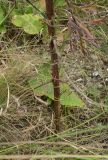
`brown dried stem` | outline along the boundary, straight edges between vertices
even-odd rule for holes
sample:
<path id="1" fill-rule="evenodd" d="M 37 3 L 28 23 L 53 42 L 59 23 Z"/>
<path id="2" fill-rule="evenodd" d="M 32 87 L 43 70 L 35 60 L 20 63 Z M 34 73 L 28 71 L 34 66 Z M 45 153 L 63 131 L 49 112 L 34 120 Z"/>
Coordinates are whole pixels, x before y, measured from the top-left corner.
<path id="1" fill-rule="evenodd" d="M 46 4 L 46 8 L 47 18 L 49 22 L 48 25 L 48 31 L 50 38 L 50 51 L 51 55 L 52 69 L 52 79 L 54 90 L 54 102 L 55 118 L 55 124 L 56 130 L 54 131 L 58 132 L 60 129 L 60 87 L 59 72 L 58 58 L 59 59 L 56 49 L 55 42 L 55 30 L 53 18 L 54 18 L 54 5 L 53 0 L 45 0 Z"/>

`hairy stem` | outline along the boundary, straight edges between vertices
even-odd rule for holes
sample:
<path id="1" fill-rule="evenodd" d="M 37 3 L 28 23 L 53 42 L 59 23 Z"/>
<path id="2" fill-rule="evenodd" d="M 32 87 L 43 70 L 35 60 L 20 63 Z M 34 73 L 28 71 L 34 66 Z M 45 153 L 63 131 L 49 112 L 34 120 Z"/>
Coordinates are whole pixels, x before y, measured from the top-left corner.
<path id="1" fill-rule="evenodd" d="M 46 4 L 46 8 L 47 18 L 49 22 L 48 27 L 48 31 L 50 38 L 50 50 L 51 54 L 52 70 L 52 79 L 54 90 L 54 102 L 55 118 L 55 123 L 56 131 L 57 133 L 60 129 L 60 87 L 59 72 L 58 57 L 59 59 L 56 49 L 55 42 L 54 37 L 55 39 L 55 30 L 53 18 L 54 18 L 54 5 L 53 0 L 45 0 Z"/>

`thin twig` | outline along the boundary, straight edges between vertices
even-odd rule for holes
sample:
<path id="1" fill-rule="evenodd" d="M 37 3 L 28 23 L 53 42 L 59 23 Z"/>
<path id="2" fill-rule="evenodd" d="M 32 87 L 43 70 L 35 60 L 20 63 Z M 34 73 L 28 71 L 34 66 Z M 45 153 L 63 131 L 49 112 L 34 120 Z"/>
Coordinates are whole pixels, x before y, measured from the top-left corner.
<path id="1" fill-rule="evenodd" d="M 42 104 L 46 106 L 48 106 L 48 103 L 44 101 L 40 98 L 35 95 L 36 100 Z"/>
<path id="2" fill-rule="evenodd" d="M 37 8 L 30 0 L 25 0 L 36 10 L 45 18 L 46 18 L 46 14 Z"/>
<path id="3" fill-rule="evenodd" d="M 9 12 L 5 17 L 0 23 L 0 26 L 4 23 L 12 12 L 15 7 L 15 5 L 13 5 L 13 6 Z"/>

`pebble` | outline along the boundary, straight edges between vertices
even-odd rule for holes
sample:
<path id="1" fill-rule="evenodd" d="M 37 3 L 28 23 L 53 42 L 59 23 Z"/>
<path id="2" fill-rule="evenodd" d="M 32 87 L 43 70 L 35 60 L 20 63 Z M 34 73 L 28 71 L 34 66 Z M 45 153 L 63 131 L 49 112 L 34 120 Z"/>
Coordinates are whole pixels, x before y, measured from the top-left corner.
<path id="1" fill-rule="evenodd" d="M 94 77 L 98 77 L 99 76 L 99 72 L 98 71 L 94 71 L 92 75 Z"/>
<path id="2" fill-rule="evenodd" d="M 108 76 L 106 79 L 105 77 L 105 82 L 108 82 Z"/>

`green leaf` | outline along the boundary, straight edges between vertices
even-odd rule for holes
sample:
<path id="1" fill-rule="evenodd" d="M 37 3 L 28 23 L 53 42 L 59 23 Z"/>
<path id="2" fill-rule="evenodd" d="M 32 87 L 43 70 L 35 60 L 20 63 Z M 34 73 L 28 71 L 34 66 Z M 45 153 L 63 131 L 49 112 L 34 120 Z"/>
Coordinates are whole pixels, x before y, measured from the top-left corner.
<path id="1" fill-rule="evenodd" d="M 54 94 L 53 85 L 51 81 L 50 66 L 49 64 L 44 64 L 40 69 L 38 74 L 36 78 L 30 80 L 29 82 L 30 86 L 33 90 L 36 95 L 39 96 L 46 96 L 51 99 L 54 100 Z M 60 84 L 61 94 L 60 101 L 61 105 L 63 105 L 67 107 L 82 107 L 84 106 L 84 102 L 79 98 L 77 94 L 71 91 L 71 89 L 68 84 L 64 83 L 62 83 Z"/>
<path id="2" fill-rule="evenodd" d="M 83 107 L 84 105 L 84 103 L 75 92 L 72 92 L 71 89 L 68 84 L 64 83 L 62 83 L 61 86 L 61 96 L 60 100 L 61 104 L 69 107 L 71 106 L 78 107 Z"/>
<path id="3" fill-rule="evenodd" d="M 48 94 L 45 92 L 50 92 L 53 93 L 53 86 L 50 86 L 53 84 L 49 82 L 51 82 L 50 64 L 48 63 L 46 63 L 44 64 L 39 68 L 39 72 L 36 78 L 30 80 L 29 83 L 31 87 L 35 92 L 37 96 L 42 96 Z M 47 86 L 48 90 L 49 91 L 46 91 L 45 87 L 46 88 Z"/>
<path id="4" fill-rule="evenodd" d="M 41 17 L 37 15 L 29 14 L 25 14 L 23 15 L 15 15 L 12 19 L 12 23 L 18 27 L 21 27 L 26 33 L 31 34 L 37 34 L 42 30 L 43 26 L 41 21 Z"/>
<path id="5" fill-rule="evenodd" d="M 21 15 L 15 15 L 12 19 L 12 23 L 18 27 L 23 27 L 24 21 L 23 16 Z"/>

